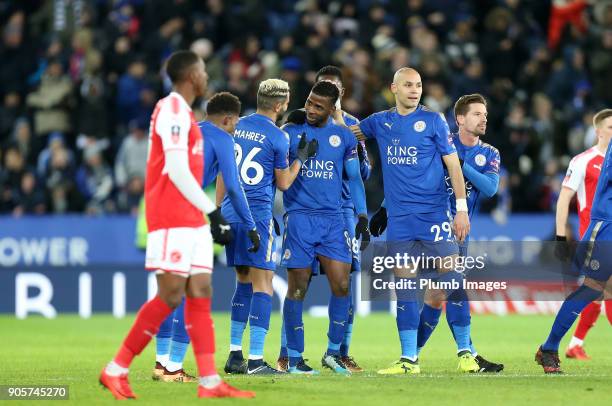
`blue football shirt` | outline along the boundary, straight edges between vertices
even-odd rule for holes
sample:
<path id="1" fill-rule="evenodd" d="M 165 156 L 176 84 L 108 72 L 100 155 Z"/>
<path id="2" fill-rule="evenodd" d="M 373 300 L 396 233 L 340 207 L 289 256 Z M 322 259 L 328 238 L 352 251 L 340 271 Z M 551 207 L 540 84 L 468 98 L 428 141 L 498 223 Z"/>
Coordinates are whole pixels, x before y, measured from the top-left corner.
<path id="1" fill-rule="evenodd" d="M 354 204 L 352 200 L 350 191 L 349 182 L 346 174 L 343 175 L 342 192 L 342 207 L 345 209 L 349 209 L 354 211 Z M 360 164 L 360 173 L 363 180 L 365 180 L 369 177 L 371 169 L 370 163 L 366 153 L 366 158 Z M 346 125 L 351 126 L 359 124 L 359 120 L 355 117 L 343 111 L 343 117 Z M 365 152 L 365 143 L 364 142 L 362 146 Z"/>
<path id="2" fill-rule="evenodd" d="M 287 134 L 282 130 L 268 117 L 256 113 L 241 118 L 236 127 L 234 134 L 236 160 L 240 176 L 254 220 L 258 221 L 269 220 L 272 216 L 273 203 L 276 189 L 274 173 L 274 169 L 284 169 L 288 167 L 288 161 L 289 139 Z M 239 218 L 227 195 L 222 202 L 222 213 L 228 222 L 237 222 Z"/>
<path id="3" fill-rule="evenodd" d="M 464 165 L 468 165 L 475 169 L 482 174 L 491 173 L 499 175 L 501 158 L 498 150 L 491 145 L 480 140 L 476 146 L 466 146 L 460 142 L 458 133 L 451 135 L 459 157 L 464 161 Z M 476 213 L 478 199 L 480 195 L 480 191 L 464 176 L 465 180 L 466 196 L 468 208 L 468 213 L 470 217 Z M 456 215 L 456 204 L 454 191 L 447 171 L 445 167 L 445 177 L 446 187 L 449 195 L 449 199 L 452 215 Z"/>
<path id="4" fill-rule="evenodd" d="M 448 195 L 445 184 L 444 166 L 442 157 L 456 152 L 448 125 L 443 117 L 420 104 L 415 111 L 407 115 L 400 115 L 395 108 L 370 115 L 359 124 L 361 130 L 367 138 L 375 138 L 379 149 L 383 178 L 386 207 L 390 217 L 407 215 L 415 213 L 428 213 L 448 210 Z"/>
<path id="5" fill-rule="evenodd" d="M 237 218 L 251 228 L 256 227 L 239 177 L 239 173 L 234 158 L 234 141 L 232 136 L 222 129 L 207 121 L 203 121 L 198 124 L 203 136 L 204 144 L 204 161 L 203 188 L 215 181 L 218 174 L 221 173 L 225 182 L 227 194 L 231 199 L 233 206 L 237 212 Z"/>
<path id="6" fill-rule="evenodd" d="M 299 212 L 311 214 L 341 214 L 342 187 L 344 168 L 344 161 L 350 159 L 357 159 L 357 142 L 351 131 L 346 127 L 337 125 L 330 122 L 323 127 L 315 127 L 305 123 L 301 125 L 289 124 L 282 128 L 290 135 L 290 160 L 295 159 L 298 144 L 302 136 L 307 136 L 307 141 L 318 139 L 319 148 L 316 156 L 307 160 L 303 165 L 298 176 L 292 185 L 284 194 L 284 205 L 287 212 Z"/>
<path id="7" fill-rule="evenodd" d="M 598 181 L 595 194 L 593 200 L 591 212 L 591 220 L 606 221 L 612 221 L 612 141 L 608 147 L 604 161 L 602 165 L 601 172 Z"/>

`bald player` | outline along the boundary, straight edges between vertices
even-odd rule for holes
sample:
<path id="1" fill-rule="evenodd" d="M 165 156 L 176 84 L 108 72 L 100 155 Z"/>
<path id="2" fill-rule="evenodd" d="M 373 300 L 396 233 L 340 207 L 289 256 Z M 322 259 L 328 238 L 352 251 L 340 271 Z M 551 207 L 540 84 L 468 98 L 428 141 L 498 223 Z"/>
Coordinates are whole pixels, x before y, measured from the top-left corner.
<path id="1" fill-rule="evenodd" d="M 437 281 L 448 287 L 445 291 L 449 305 L 447 309 L 449 320 L 457 341 L 460 371 L 473 372 L 478 371 L 478 365 L 470 351 L 470 316 L 466 293 L 462 287 L 463 274 L 454 270 L 454 261 L 459 251 L 457 241 L 462 242 L 470 231 L 464 179 L 456 149 L 448 126 L 443 116 L 419 104 L 422 93 L 422 83 L 420 75 L 415 69 L 404 67 L 395 72 L 391 90 L 395 97 L 395 107 L 389 110 L 376 113 L 351 128 L 358 139 L 371 138 L 376 140 L 379 148 L 383 177 L 386 207 L 389 219 L 387 233 L 388 255 L 405 254 L 415 257 L 423 255 L 437 258 L 433 265 L 437 270 Z M 397 301 L 397 325 L 401 346 L 401 358 L 388 368 L 380 370 L 378 374 L 420 374 L 417 352 L 417 334 L 419 323 L 419 305 L 415 291 L 411 289 L 396 289 Z M 415 281 L 417 269 L 408 263 L 394 266 L 395 281 L 406 287 L 410 281 Z M 444 165 L 447 170 L 456 200 L 457 214 L 452 219 L 449 207 L 445 180 Z"/>

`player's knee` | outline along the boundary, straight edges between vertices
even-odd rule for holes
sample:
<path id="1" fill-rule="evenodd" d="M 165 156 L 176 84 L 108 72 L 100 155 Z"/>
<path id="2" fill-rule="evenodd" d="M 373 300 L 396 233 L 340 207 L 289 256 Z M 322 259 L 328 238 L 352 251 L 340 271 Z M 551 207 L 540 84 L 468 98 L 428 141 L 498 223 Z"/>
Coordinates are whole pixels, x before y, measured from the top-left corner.
<path id="1" fill-rule="evenodd" d="M 237 275 L 237 279 L 242 283 L 248 283 L 249 281 L 249 267 L 245 266 L 237 266 L 236 269 Z"/>
<path id="2" fill-rule="evenodd" d="M 173 291 L 168 291 L 163 294 L 160 294 L 160 299 L 166 303 L 169 307 L 173 309 L 178 307 L 181 303 L 184 295 L 184 292 L 181 290 L 171 290 Z"/>
<path id="3" fill-rule="evenodd" d="M 344 297 L 349 295 L 349 281 L 347 280 L 342 280 L 332 285 L 331 288 L 333 295 L 339 297 Z"/>
<path id="4" fill-rule="evenodd" d="M 299 286 L 301 287 L 296 287 L 288 292 L 287 295 L 290 299 L 295 300 L 304 300 L 306 293 L 307 290 L 305 286 Z"/>
<path id="5" fill-rule="evenodd" d="M 190 286 L 187 293 L 189 297 L 200 298 L 208 298 L 212 297 L 212 286 L 210 285 L 199 285 L 197 286 Z"/>
<path id="6" fill-rule="evenodd" d="M 425 302 L 429 307 L 437 309 L 442 309 L 443 303 L 444 302 L 440 299 L 441 298 L 437 296 L 435 297 L 427 298 L 425 301 Z"/>

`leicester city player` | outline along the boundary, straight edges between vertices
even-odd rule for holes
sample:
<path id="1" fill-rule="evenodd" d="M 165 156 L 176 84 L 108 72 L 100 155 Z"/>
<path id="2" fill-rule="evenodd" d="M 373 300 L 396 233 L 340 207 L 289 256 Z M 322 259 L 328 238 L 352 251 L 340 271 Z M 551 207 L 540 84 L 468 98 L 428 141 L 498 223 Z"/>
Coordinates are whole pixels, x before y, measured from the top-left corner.
<path id="1" fill-rule="evenodd" d="M 239 180 L 236 165 L 233 160 L 233 144 L 232 137 L 227 133 L 233 131 L 240 114 L 240 102 L 237 97 L 229 93 L 218 93 L 211 98 L 207 105 L 208 120 L 198 124 L 203 135 L 204 143 L 204 174 L 202 186 L 206 186 L 214 181 L 220 170 L 223 177 L 227 179 L 232 198 L 232 204 L 236 205 L 245 223 L 249 225 L 253 231 L 255 226 L 245 195 Z M 161 325 L 156 337 L 156 360 L 153 372 L 153 379 L 168 382 L 190 382 L 198 380 L 183 370 L 183 361 L 189 345 L 189 336 L 185 328 L 184 308 L 185 299 L 181 304 Z M 228 235 L 214 239 L 221 243 L 228 242 L 231 238 L 231 234 L 228 229 L 223 228 L 219 231 Z M 251 243 L 259 247 L 259 236 L 254 231 L 251 235 Z M 225 223 L 220 211 L 213 212 Z"/>
<path id="2" fill-rule="evenodd" d="M 337 66 L 329 65 L 318 70 L 315 79 L 315 83 L 324 80 L 334 83 L 339 88 L 340 96 L 336 103 L 336 107 L 330 119 L 337 124 L 348 126 L 360 123 L 358 119 L 342 110 L 341 105 L 341 99 L 345 91 L 342 80 L 342 72 Z M 350 188 L 346 174 L 343 174 L 342 191 L 342 209 L 348 233 L 351 239 L 352 259 L 351 273 L 360 270 L 360 253 L 358 243 L 354 236 L 355 222 L 357 214 L 350 193 Z M 348 369 L 352 372 L 359 372 L 364 371 L 349 354 L 349 349 L 352 336 L 354 317 L 353 299 L 352 291 L 349 291 L 349 317 L 340 349 L 342 360 Z M 358 154 L 361 176 L 364 181 L 369 179 L 371 168 L 364 142 L 360 141 L 358 145 Z M 277 367 L 281 370 L 288 370 L 288 359 L 284 324 L 281 332 L 281 349 L 277 363 Z M 304 109 L 299 109 L 290 113 L 286 123 L 303 124 L 306 120 L 306 114 Z M 316 258 L 312 266 L 312 275 L 320 274 L 320 263 Z M 353 285 L 349 280 L 349 288 Z"/>
<path id="3" fill-rule="evenodd" d="M 197 123 L 203 135 L 204 149 L 204 164 L 203 187 L 213 182 L 220 172 L 222 177 L 227 185 L 227 193 L 231 200 L 231 204 L 236 207 L 236 211 L 245 225 L 253 251 L 257 252 L 260 244 L 260 237 L 255 229 L 255 225 L 238 175 L 238 171 L 234 159 L 234 143 L 231 134 L 234 130 L 239 117 L 241 104 L 237 97 L 227 92 L 222 92 L 213 96 L 207 103 L 207 120 Z M 189 338 L 185 329 L 184 314 L 184 299 L 180 306 L 162 323 L 156 338 L 157 349 L 156 364 L 153 374 L 154 379 L 170 382 L 190 382 L 198 379 L 185 373 L 182 367 L 184 358 L 189 344 Z M 224 242 L 231 240 L 232 233 L 227 230 L 228 236 Z"/>
<path id="4" fill-rule="evenodd" d="M 305 374 L 318 373 L 306 364 L 302 356 L 304 349 L 304 327 L 302 319 L 303 301 L 308 288 L 313 260 L 316 256 L 325 270 L 332 293 L 329 310 L 328 348 L 322 359 L 322 365 L 338 373 L 347 374 L 351 373 L 341 361 L 340 348 L 348 319 L 349 303 L 349 276 L 352 259 L 349 234 L 342 213 L 342 174 L 346 171 L 353 201 L 359 216 L 355 231 L 356 238 L 361 238 L 364 248 L 369 238 L 364 188 L 359 171 L 356 140 L 347 128 L 330 122 L 329 117 L 334 112 L 339 93 L 337 86 L 327 81 L 320 81 L 314 85 L 305 104 L 306 121 L 303 125 L 290 124 L 284 127 L 290 137 L 290 157 L 295 157 L 299 145 L 304 139 L 317 141 L 319 148 L 316 157 L 306 161 L 293 185 L 284 194 L 284 205 L 286 209 L 282 264 L 287 267 L 288 279 L 288 289 L 283 308 L 289 359 L 288 373 Z"/>
<path id="5" fill-rule="evenodd" d="M 237 286 L 232 300 L 230 353 L 225 368 L 225 373 L 270 374 L 279 373 L 276 369 L 270 367 L 263 359 L 264 342 L 269 328 L 273 292 L 272 281 L 276 267 L 276 252 L 274 231 L 273 206 L 276 187 L 283 191 L 289 188 L 297 176 L 304 161 L 316 152 L 316 143 L 302 145 L 298 150 L 296 159 L 288 165 L 289 136 L 275 124 L 279 116 L 285 113 L 289 100 L 289 86 L 287 82 L 277 79 L 269 79 L 260 83 L 257 95 L 257 109 L 255 113 L 240 119 L 234 132 L 235 150 L 237 165 L 250 208 L 262 239 L 262 249 L 256 252 L 247 251 L 249 228 L 244 224 L 227 195 L 222 202 L 222 214 L 230 224 L 235 238 L 226 247 L 228 265 L 237 268 Z M 242 352 L 242 335 L 248 320 L 250 327 L 250 350 L 246 366 Z M 217 194 L 219 203 L 224 194 L 222 182 L 218 182 Z"/>
<path id="6" fill-rule="evenodd" d="M 608 146 L 605 159 L 601 167 L 601 171 L 593 201 L 589 226 L 584 234 L 578 247 L 575 262 L 585 276 L 582 285 L 567 297 L 559 310 L 547 339 L 540 347 L 535 356 L 535 361 L 543 367 L 545 373 L 561 373 L 560 362 L 558 352 L 560 342 L 585 307 L 593 301 L 600 300 L 605 289 L 605 295 L 609 297 L 612 290 L 612 262 L 610 246 L 612 238 L 612 142 Z M 607 131 L 612 130 L 612 110 L 607 109 L 604 114 L 598 114 L 600 120 L 604 121 Z"/>
<path id="7" fill-rule="evenodd" d="M 448 299 L 461 305 L 449 307 L 449 315 L 457 343 L 461 364 L 466 364 L 472 371 L 478 367 L 470 351 L 469 341 L 470 317 L 466 294 L 462 287 L 462 275 L 454 270 L 454 260 L 459 252 L 455 239 L 463 241 L 469 232 L 469 222 L 464 180 L 460 164 L 448 126 L 443 117 L 419 104 L 422 93 L 421 77 L 415 69 L 401 68 L 395 74 L 390 88 L 395 97 L 396 107 L 389 110 L 373 114 L 351 129 L 359 139 L 368 138 L 376 139 L 380 152 L 386 204 L 390 219 L 386 240 L 392 244 L 394 249 L 401 243 L 414 255 L 419 255 L 425 250 L 428 256 L 435 255 L 441 285 L 450 287 L 446 290 Z M 420 373 L 417 354 L 417 336 L 419 321 L 419 307 L 414 291 L 406 289 L 397 291 L 397 325 L 401 346 L 401 358 L 389 368 L 377 371 L 381 374 Z M 457 212 L 453 220 L 448 209 L 448 195 L 445 184 L 444 166 L 446 166 L 455 195 Z M 416 270 L 409 266 L 394 268 L 396 279 L 414 278 Z"/>
<path id="8" fill-rule="evenodd" d="M 455 104 L 454 109 L 455 116 L 458 127 L 458 133 L 452 135 L 465 179 L 465 185 L 467 197 L 468 213 L 471 219 L 476 212 L 478 200 L 481 194 L 486 197 L 492 197 L 497 191 L 499 179 L 500 156 L 498 150 L 489 144 L 482 142 L 480 138 L 486 133 L 487 117 L 487 107 L 485 98 L 479 94 L 472 94 L 460 97 Z M 431 335 L 438 323 L 442 310 L 443 296 L 439 290 L 428 290 L 420 317 L 417 346 L 419 353 Z M 378 236 L 386 229 L 387 219 L 386 209 L 382 207 L 372 218 L 370 225 L 373 235 Z M 477 353 L 470 338 L 471 351 L 478 363 L 480 372 L 499 372 L 503 369 L 503 365 L 490 362 Z M 447 175 L 446 183 L 452 215 L 456 215 L 455 195 Z M 467 256 L 468 235 L 464 244 L 460 244 L 460 255 Z M 451 328 L 450 320 L 446 318 Z"/>

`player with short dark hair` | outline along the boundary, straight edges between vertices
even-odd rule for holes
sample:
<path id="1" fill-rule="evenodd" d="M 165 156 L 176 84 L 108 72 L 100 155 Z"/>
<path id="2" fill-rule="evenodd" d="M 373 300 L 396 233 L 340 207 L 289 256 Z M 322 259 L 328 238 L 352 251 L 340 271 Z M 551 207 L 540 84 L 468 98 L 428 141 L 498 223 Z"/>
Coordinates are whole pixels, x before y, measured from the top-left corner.
<path id="1" fill-rule="evenodd" d="M 199 123 L 199 127 L 203 135 L 204 143 L 204 169 L 203 188 L 214 181 L 219 172 L 227 180 L 228 188 L 228 194 L 231 198 L 231 204 L 236 207 L 246 228 L 252 230 L 249 234 L 251 249 L 259 249 L 259 235 L 255 229 L 255 224 L 252 218 L 244 192 L 241 185 L 233 155 L 233 140 L 231 136 L 240 115 L 241 103 L 237 96 L 227 92 L 221 92 L 212 96 L 206 106 L 207 120 Z M 185 300 L 162 324 L 157 335 L 157 349 L 156 362 L 153 374 L 153 379 L 168 382 L 191 382 L 197 379 L 184 372 L 182 364 L 190 340 L 185 328 L 184 315 L 184 308 Z M 229 237 L 224 239 L 223 243 L 229 243 L 234 237 L 226 225 L 220 232 L 226 233 Z"/>
<path id="2" fill-rule="evenodd" d="M 395 97 L 396 107 L 370 116 L 357 125 L 351 127 L 358 139 L 375 138 L 380 152 L 386 204 L 390 219 L 387 234 L 387 241 L 392 252 L 418 255 L 426 249 L 428 255 L 440 258 L 438 265 L 439 281 L 450 286 L 462 286 L 462 274 L 454 270 L 453 263 L 459 252 L 457 241 L 462 242 L 469 232 L 469 221 L 464 179 L 454 143 L 447 124 L 443 116 L 419 104 L 422 93 L 422 82 L 419 73 L 415 69 L 404 67 L 395 72 L 391 89 Z M 377 371 L 381 374 L 412 374 L 421 373 L 418 362 L 417 343 L 419 316 L 419 305 L 414 291 L 397 289 L 397 325 L 401 346 L 401 358 L 390 367 Z M 470 315 L 465 290 L 461 288 L 446 290 L 447 300 L 458 304 L 447 308 L 458 349 L 460 369 L 474 371 L 478 368 L 469 347 Z M 457 212 L 452 219 L 448 207 L 448 193 L 446 189 L 444 165 L 448 171 L 451 185 L 455 195 Z M 410 266 L 394 268 L 396 280 L 415 279 L 417 270 Z"/>
<path id="3" fill-rule="evenodd" d="M 257 95 L 257 109 L 255 113 L 240 119 L 233 133 L 235 144 L 235 154 L 242 183 L 262 241 L 262 249 L 253 253 L 246 249 L 247 229 L 230 202 L 229 196 L 224 198 L 224 182 L 217 183 L 217 204 L 222 206 L 222 213 L 229 223 L 235 236 L 235 240 L 226 246 L 227 264 L 236 268 L 237 282 L 232 301 L 230 345 L 230 353 L 225 366 L 225 373 L 274 374 L 280 373 L 263 360 L 264 343 L 269 327 L 273 293 L 272 281 L 276 267 L 275 224 L 272 211 L 276 188 L 287 190 L 296 178 L 303 162 L 316 153 L 316 141 L 302 145 L 298 149 L 296 158 L 290 165 L 288 161 L 289 136 L 275 124 L 279 116 L 285 113 L 289 100 L 289 84 L 281 79 L 268 79 L 260 83 Z M 242 335 L 248 321 L 250 325 L 250 342 L 248 362 L 245 362 L 242 352 Z"/>
<path id="4" fill-rule="evenodd" d="M 188 333 L 192 343 L 199 374 L 198 397 L 233 397 L 250 398 L 255 396 L 254 392 L 241 391 L 222 381 L 216 371 L 214 361 L 214 328 L 211 316 L 211 282 L 213 259 L 211 227 L 222 240 L 227 237 L 223 227 L 224 220 L 213 202 L 208 199 L 201 188 L 204 167 L 202 134 L 196 123 L 190 106 L 196 98 L 205 95 L 207 76 L 203 61 L 190 51 L 179 51 L 170 56 L 167 65 L 173 84 L 173 92 L 158 102 L 152 116 L 145 193 L 148 234 L 145 267 L 157 273 L 158 295 L 142 306 L 131 329 L 113 360 L 102 370 L 99 380 L 118 399 L 136 398 L 128 381 L 128 369 L 136 355 L 140 354 L 158 330 L 161 324 L 181 302 L 186 295 L 185 318 Z M 205 212 L 209 214 L 210 227 L 204 217 Z"/>
<path id="5" fill-rule="evenodd" d="M 314 85 L 305 104 L 306 120 L 305 124 L 288 124 L 283 128 L 290 135 L 290 156 L 295 157 L 299 145 L 309 140 L 317 140 L 319 147 L 317 155 L 303 164 L 299 175 L 293 184 L 284 194 L 284 204 L 286 209 L 282 264 L 287 267 L 288 279 L 288 289 L 283 308 L 289 360 L 288 373 L 309 374 L 319 373 L 306 364 L 302 356 L 304 349 L 304 327 L 302 319 L 302 308 L 312 272 L 312 264 L 316 256 L 324 268 L 332 293 L 329 310 L 328 348 L 322 359 L 323 366 L 342 374 L 351 374 L 341 359 L 340 348 L 349 315 L 349 277 L 352 258 L 348 232 L 342 213 L 342 174 L 347 173 L 352 199 L 360 216 L 355 231 L 356 238 L 361 238 L 364 248 L 369 240 L 364 188 L 359 171 L 355 138 L 347 128 L 329 121 L 340 93 L 337 85 L 323 80 Z"/>
<path id="6" fill-rule="evenodd" d="M 345 90 L 342 81 L 342 73 L 339 67 L 330 65 L 322 68 L 318 71 L 315 78 L 316 83 L 323 80 L 334 83 L 339 88 L 340 96 L 336 103 L 336 108 L 331 117 L 336 124 L 349 126 L 360 123 L 358 119 L 342 110 L 341 105 L 341 99 Z M 343 173 L 342 194 L 342 210 L 351 241 L 352 261 L 351 273 L 360 270 L 360 255 L 358 243 L 354 235 L 356 212 L 352 201 L 347 176 Z M 354 317 L 354 301 L 351 288 L 350 297 L 349 317 L 347 324 L 340 351 L 343 362 L 351 372 L 359 372 L 363 370 L 349 353 L 350 344 L 352 336 Z M 364 141 L 359 141 L 358 146 L 358 156 L 360 164 L 360 172 L 362 180 L 367 180 L 370 175 L 371 168 Z M 286 370 L 288 366 L 288 358 L 286 344 L 286 334 L 283 326 L 281 330 L 281 349 L 277 363 L 277 367 L 281 370 Z M 306 121 L 304 109 L 299 109 L 292 112 L 287 119 L 287 123 L 302 124 Z M 318 274 L 320 269 L 319 261 L 315 259 L 312 268 L 313 275 Z"/>
<path id="7" fill-rule="evenodd" d="M 584 308 L 592 302 L 600 300 L 604 294 L 607 298 L 612 292 L 612 263 L 610 242 L 612 238 L 612 142 L 609 142 L 598 180 L 591 210 L 589 226 L 585 231 L 578 246 L 573 266 L 584 274 L 584 282 L 577 289 L 566 298 L 558 312 L 547 339 L 539 348 L 535 356 L 535 361 L 542 366 L 545 373 L 561 373 L 560 362 L 558 351 L 560 342 Z M 603 133 L 609 136 L 612 132 L 612 110 L 608 110 L 603 114 L 599 115 L 594 123 L 599 134 Z M 570 257 L 566 253 L 565 258 Z"/>

